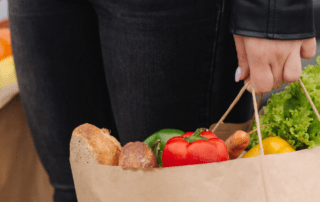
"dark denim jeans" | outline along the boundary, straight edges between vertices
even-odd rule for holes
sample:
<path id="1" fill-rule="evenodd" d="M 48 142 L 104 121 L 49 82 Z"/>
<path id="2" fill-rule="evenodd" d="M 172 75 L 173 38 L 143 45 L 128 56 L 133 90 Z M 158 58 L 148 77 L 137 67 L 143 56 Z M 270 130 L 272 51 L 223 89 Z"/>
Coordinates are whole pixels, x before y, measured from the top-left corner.
<path id="1" fill-rule="evenodd" d="M 234 74 L 237 67 L 237 58 L 233 38 L 228 29 L 230 1 L 210 0 L 88 0 L 9 0 L 9 17 L 14 58 L 20 91 L 24 109 L 37 151 L 55 189 L 54 201 L 59 202 L 77 201 L 69 161 L 69 143 L 73 129 L 84 123 L 90 123 L 100 127 L 111 129 L 111 134 L 117 138 L 123 145 L 131 141 L 143 141 L 146 137 L 163 128 L 175 128 L 190 132 L 200 127 L 207 127 L 218 121 L 243 86 L 243 82 L 234 83 Z M 248 121 L 253 114 L 251 93 L 246 92 L 225 121 L 238 123 Z"/>

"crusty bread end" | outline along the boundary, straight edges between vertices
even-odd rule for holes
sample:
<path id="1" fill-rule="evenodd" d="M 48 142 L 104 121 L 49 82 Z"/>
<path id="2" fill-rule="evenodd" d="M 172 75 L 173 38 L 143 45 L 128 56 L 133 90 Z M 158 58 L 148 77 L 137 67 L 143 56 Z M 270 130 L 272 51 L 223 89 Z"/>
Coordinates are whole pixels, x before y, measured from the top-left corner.
<path id="1" fill-rule="evenodd" d="M 101 129 L 91 124 L 86 123 L 81 125 L 74 129 L 71 139 L 70 144 L 70 160 L 73 160 L 77 162 L 92 163 L 96 163 L 104 165 L 118 165 L 119 161 L 119 157 L 121 150 L 121 145 L 115 137 L 111 136 L 109 130 L 105 129 Z"/>

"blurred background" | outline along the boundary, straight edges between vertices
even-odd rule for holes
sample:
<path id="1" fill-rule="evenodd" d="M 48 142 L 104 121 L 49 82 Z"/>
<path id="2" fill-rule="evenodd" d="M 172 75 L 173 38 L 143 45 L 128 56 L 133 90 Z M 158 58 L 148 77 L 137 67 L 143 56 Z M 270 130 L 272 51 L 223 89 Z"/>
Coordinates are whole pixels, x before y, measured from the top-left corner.
<path id="1" fill-rule="evenodd" d="M 8 4 L 7 0 L 0 0 L 0 202 L 53 202 L 53 189 L 49 182 L 49 178 L 42 165 L 37 155 L 25 118 L 22 108 L 14 67 L 11 51 L 10 31 L 8 27 Z M 302 68 L 309 64 L 316 65 L 316 57 L 320 55 L 320 0 L 314 0 L 314 6 L 315 24 L 317 32 L 317 52 L 315 58 L 307 60 L 302 59 Z M 273 94 L 284 90 L 286 83 L 282 87 L 264 95 L 262 100 L 261 107 L 267 104 L 267 101 Z"/>
<path id="2" fill-rule="evenodd" d="M 0 0 L 0 202 L 53 202 L 53 195 L 54 191 L 49 181 L 49 177 L 44 169 L 35 149 L 33 141 L 23 111 L 17 83 L 13 59 L 12 55 L 10 33 L 8 19 L 8 4 L 7 0 Z"/>
<path id="3" fill-rule="evenodd" d="M 1 0 L 0 3 L 0 21 L 2 21 L 2 20 L 7 18 L 8 17 L 7 4 L 8 4 L 7 0 Z"/>

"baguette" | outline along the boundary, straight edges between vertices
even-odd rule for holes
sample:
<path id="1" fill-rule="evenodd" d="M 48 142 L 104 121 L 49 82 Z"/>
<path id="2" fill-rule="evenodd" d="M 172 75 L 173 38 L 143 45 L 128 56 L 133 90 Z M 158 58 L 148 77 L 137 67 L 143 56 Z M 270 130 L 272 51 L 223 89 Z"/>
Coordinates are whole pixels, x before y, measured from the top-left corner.
<path id="1" fill-rule="evenodd" d="M 250 134 L 245 132 L 245 131 L 238 130 L 228 138 L 225 142 L 226 146 L 227 146 L 230 160 L 238 158 L 249 144 L 250 138 Z"/>
<path id="2" fill-rule="evenodd" d="M 244 131 L 239 130 L 237 131 L 228 138 L 225 142 L 226 146 L 227 146 L 230 159 L 230 160 L 238 158 L 244 151 L 248 146 L 250 141 L 250 135 L 258 130 L 256 129 L 252 131 L 248 133 L 247 133 Z M 267 124 L 259 127 L 261 128 L 272 125 L 277 124 L 279 123 L 270 123 L 272 124 Z"/>
<path id="3" fill-rule="evenodd" d="M 119 157 L 121 150 L 121 145 L 116 138 L 110 135 L 110 131 L 106 129 L 101 129 L 91 124 L 86 123 L 81 125 L 74 129 L 70 142 L 70 160 L 80 162 L 94 164 L 109 165 L 114 166 L 118 165 L 119 161 Z"/>

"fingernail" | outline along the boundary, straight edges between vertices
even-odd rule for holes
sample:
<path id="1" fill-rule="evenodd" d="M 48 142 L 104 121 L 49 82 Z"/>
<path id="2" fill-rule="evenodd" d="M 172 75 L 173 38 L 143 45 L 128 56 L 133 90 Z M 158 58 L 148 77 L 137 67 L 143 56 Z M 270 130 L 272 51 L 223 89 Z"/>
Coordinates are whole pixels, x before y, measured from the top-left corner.
<path id="1" fill-rule="evenodd" d="M 241 75 L 241 69 L 239 66 L 236 70 L 235 77 L 235 81 L 238 82 L 239 82 Z"/>

